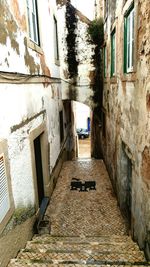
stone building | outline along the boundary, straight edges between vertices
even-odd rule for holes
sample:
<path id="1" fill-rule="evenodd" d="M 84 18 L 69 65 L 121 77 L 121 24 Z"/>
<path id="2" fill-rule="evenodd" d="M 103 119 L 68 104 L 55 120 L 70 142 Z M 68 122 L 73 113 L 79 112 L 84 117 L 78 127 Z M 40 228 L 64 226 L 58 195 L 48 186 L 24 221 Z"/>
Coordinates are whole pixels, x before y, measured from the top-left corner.
<path id="1" fill-rule="evenodd" d="M 9 0 L 5 1 L 1 0 L 0 5 L 1 14 L 0 19 L 1 32 L 0 37 L 0 154 L 0 266 L 6 266 L 10 258 L 14 257 L 20 248 L 24 246 L 27 240 L 31 239 L 33 232 L 33 226 L 38 216 L 40 207 L 46 197 L 50 198 L 58 176 L 63 161 L 69 157 L 70 158 L 75 154 L 75 150 L 72 105 L 71 100 L 75 100 L 92 105 L 90 101 L 90 97 L 92 93 L 91 87 L 93 67 L 91 61 L 93 50 L 92 46 L 87 44 L 86 30 L 89 20 L 85 17 L 70 4 L 66 1 L 54 1 L 47 0 L 43 1 L 37 0 L 29 1 Z M 73 12 L 76 23 L 72 37 L 72 46 L 75 48 L 71 54 L 67 53 L 70 47 L 66 37 L 73 32 L 67 31 L 67 18 L 69 12 Z M 73 58 L 75 65 L 69 65 Z M 83 44 L 88 47 L 84 52 Z"/>
<path id="2" fill-rule="evenodd" d="M 150 79 L 149 75 L 150 71 L 150 34 L 149 30 L 150 24 L 150 12 L 149 1 L 134 0 L 119 1 L 105 0 L 103 1 L 96 1 L 98 9 L 97 14 L 103 17 L 104 21 L 104 42 L 103 51 L 104 63 L 103 61 L 104 77 L 102 119 L 101 132 L 100 130 L 101 149 L 111 180 L 118 197 L 118 201 L 121 208 L 124 213 L 128 218 L 131 229 L 132 236 L 138 243 L 140 248 L 144 249 L 149 259 L 150 257 L 150 114 Z"/>

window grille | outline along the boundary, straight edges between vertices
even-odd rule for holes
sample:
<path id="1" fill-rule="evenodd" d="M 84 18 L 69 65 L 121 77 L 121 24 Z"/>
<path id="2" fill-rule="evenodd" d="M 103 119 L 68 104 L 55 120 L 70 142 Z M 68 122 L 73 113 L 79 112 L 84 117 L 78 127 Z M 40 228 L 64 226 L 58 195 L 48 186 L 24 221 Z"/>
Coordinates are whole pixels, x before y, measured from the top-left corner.
<path id="1" fill-rule="evenodd" d="M 10 208 L 9 192 L 8 189 L 7 177 L 6 175 L 5 166 L 4 157 L 2 156 L 0 156 L 0 224 L 9 210 Z"/>

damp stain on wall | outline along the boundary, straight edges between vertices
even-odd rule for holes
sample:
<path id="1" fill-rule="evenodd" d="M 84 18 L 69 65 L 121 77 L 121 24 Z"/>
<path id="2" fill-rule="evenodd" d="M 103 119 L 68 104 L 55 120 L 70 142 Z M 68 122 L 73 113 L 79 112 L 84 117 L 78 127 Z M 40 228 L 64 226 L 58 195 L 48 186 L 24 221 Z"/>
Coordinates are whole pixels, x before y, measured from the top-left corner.
<path id="1" fill-rule="evenodd" d="M 29 50 L 27 44 L 27 39 L 25 36 L 24 40 L 25 50 L 24 61 L 25 59 L 25 64 L 29 69 L 30 73 L 33 74 L 37 73 L 37 75 L 40 71 L 40 65 L 35 63 L 34 57 L 30 55 Z"/>
<path id="2" fill-rule="evenodd" d="M 11 47 L 15 50 L 18 55 L 20 54 L 19 47 L 19 43 L 16 41 L 17 37 L 17 32 L 18 28 L 16 23 L 12 15 L 9 10 L 8 6 L 2 1 L 0 4 L 1 15 L 0 18 L 0 26 L 1 30 L 0 39 L 0 44 L 5 45 L 6 45 L 7 39 L 8 38 L 10 39 Z"/>

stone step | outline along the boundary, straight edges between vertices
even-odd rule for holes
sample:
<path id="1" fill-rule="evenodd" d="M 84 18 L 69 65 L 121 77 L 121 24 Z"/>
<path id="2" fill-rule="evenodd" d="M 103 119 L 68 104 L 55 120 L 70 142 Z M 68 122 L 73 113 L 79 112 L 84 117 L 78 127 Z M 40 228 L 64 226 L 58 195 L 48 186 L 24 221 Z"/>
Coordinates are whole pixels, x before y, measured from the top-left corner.
<path id="1" fill-rule="evenodd" d="M 109 262 L 134 263 L 145 262 L 145 259 L 143 254 L 140 250 L 138 253 L 133 251 L 131 253 L 127 251 L 122 252 L 106 251 L 94 252 L 90 250 L 88 251 L 71 251 L 67 252 L 61 251 L 52 252 L 54 251 L 44 250 L 43 248 L 43 251 L 37 251 L 27 250 L 21 251 L 18 255 L 18 259 L 29 259 L 33 261 L 36 260 L 43 261 L 47 261 L 51 263 L 64 263 L 68 262 L 73 263 L 77 263 L 81 264 L 84 263 L 88 263 L 90 264 L 100 262 L 104 263 Z"/>
<path id="2" fill-rule="evenodd" d="M 46 234 L 45 235 L 38 236 L 40 235 L 35 235 L 32 240 L 35 241 L 43 243 L 45 242 L 49 243 L 51 242 L 55 242 L 59 241 L 65 243 L 76 243 L 74 242 L 81 243 L 97 242 L 100 243 L 119 243 L 128 242 L 132 244 L 133 243 L 132 238 L 126 235 L 121 235 L 123 236 L 118 235 L 114 235 L 94 236 L 54 236 Z"/>
<path id="3" fill-rule="evenodd" d="M 65 236 L 37 235 L 39 236 L 34 236 L 33 240 L 27 242 L 26 248 L 20 251 L 16 259 L 11 261 L 8 267 L 22 267 L 26 266 L 41 267 L 51 267 L 55 266 L 62 267 L 78 267 L 87 265 L 92 267 L 101 266 L 109 267 L 110 266 L 150 266 L 146 261 L 143 252 L 139 250 L 137 244 L 133 242 L 129 236 L 116 236 L 118 235 L 107 236 L 87 237 L 83 236 L 77 237 Z"/>
<path id="4" fill-rule="evenodd" d="M 61 252 L 67 252 L 71 251 L 75 252 L 80 251 L 84 252 L 85 251 L 89 251 L 89 250 L 93 252 L 93 251 L 98 252 L 98 251 L 109 252 L 113 251 L 114 252 L 121 253 L 119 252 L 134 253 L 139 253 L 139 248 L 136 243 L 132 242 L 133 243 L 127 242 L 122 242 L 116 243 L 118 242 L 110 243 L 100 243 L 96 242 L 82 243 L 74 242 L 76 243 L 66 243 L 59 241 L 47 243 L 48 242 L 41 243 L 34 241 L 29 241 L 31 242 L 27 242 L 26 249 L 24 250 L 28 251 L 32 251 L 36 252 L 37 251 L 42 252 L 42 251 Z"/>
<path id="5" fill-rule="evenodd" d="M 58 263 L 53 264 L 45 261 L 45 262 L 33 260 L 23 260 L 13 259 L 9 264 L 9 266 L 7 267 L 26 267 L 30 266 L 35 267 L 68 267 L 85 267 L 87 265 L 89 267 L 132 267 L 130 266 L 137 267 L 143 267 L 150 266 L 150 264 L 127 264 L 125 265 L 118 262 L 118 263 L 102 264 L 101 263 L 97 264 L 76 264 L 78 263 L 74 264 L 69 263 L 65 264 L 56 264 Z"/>

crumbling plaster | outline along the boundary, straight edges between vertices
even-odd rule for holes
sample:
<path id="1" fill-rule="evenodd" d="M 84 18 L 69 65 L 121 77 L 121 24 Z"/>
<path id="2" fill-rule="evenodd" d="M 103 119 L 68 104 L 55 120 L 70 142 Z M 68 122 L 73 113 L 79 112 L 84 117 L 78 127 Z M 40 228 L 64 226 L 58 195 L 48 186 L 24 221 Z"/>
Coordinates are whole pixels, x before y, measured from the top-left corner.
<path id="1" fill-rule="evenodd" d="M 29 38 L 27 19 L 27 9 L 25 1 L 21 1 L 17 0 L 14 1 L 10 0 L 5 1 L 1 1 L 0 6 L 1 12 L 0 24 L 1 28 L 0 45 L 1 60 L 0 61 L 0 71 L 11 72 L 15 72 L 27 74 L 38 75 L 40 74 L 50 76 L 59 77 L 59 68 L 54 63 L 54 43 L 50 40 L 54 40 L 53 18 L 53 10 L 49 13 L 49 1 L 47 0 L 44 4 L 38 1 L 38 5 L 39 27 L 40 45 L 38 46 L 33 43 Z M 46 32 L 45 30 L 45 25 L 48 25 Z M 49 36 L 49 38 L 46 37 Z M 51 49 L 48 48 L 51 47 Z"/>
<path id="2" fill-rule="evenodd" d="M 45 123 L 47 126 L 48 140 L 50 148 L 49 163 L 50 161 L 49 172 L 51 172 L 54 167 L 61 148 L 60 144 L 59 115 L 59 111 L 63 109 L 63 105 L 61 99 L 61 89 L 59 84 L 54 84 L 44 88 L 42 84 L 36 84 L 36 90 L 35 88 L 35 84 L 17 85 L 9 85 L 0 85 L 0 134 L 1 138 L 7 138 L 8 142 L 11 175 L 14 200 L 16 207 L 21 205 L 25 206 L 30 204 L 34 206 L 35 200 L 33 186 L 30 152 L 31 148 L 30 147 L 29 135 L 31 131 L 39 126 L 40 124 Z M 64 129 L 65 137 L 67 133 L 67 129 Z"/>
<path id="3" fill-rule="evenodd" d="M 149 176 L 150 130 L 149 105 L 149 95 L 150 89 L 149 74 L 150 68 L 149 37 L 150 39 L 149 30 L 150 25 L 149 16 L 149 9 L 145 7 L 149 5 L 148 1 L 134 1 L 135 13 L 135 65 L 134 72 L 129 74 L 123 74 L 123 40 L 124 14 L 131 4 L 133 2 L 129 0 L 124 4 L 123 0 L 117 5 L 115 15 L 116 19 L 112 23 L 112 14 L 109 13 L 105 21 L 104 30 L 105 28 L 105 37 L 107 48 L 107 77 L 104 82 L 104 90 L 103 103 L 106 113 L 106 138 L 102 140 L 104 158 L 116 191 L 121 191 L 121 184 L 116 181 L 120 179 L 120 163 L 121 159 L 120 148 L 122 142 L 125 144 L 127 157 L 131 160 L 132 164 L 132 220 L 131 224 L 133 237 L 137 240 L 141 248 L 145 248 L 145 242 L 150 242 L 149 233 L 150 226 L 149 225 L 150 203 Z M 110 51 L 110 35 L 115 26 L 116 30 L 116 74 L 114 78 L 110 78 L 110 62 L 111 58 Z"/>

